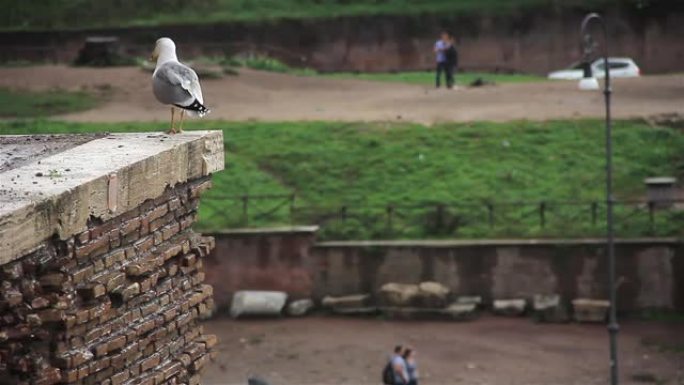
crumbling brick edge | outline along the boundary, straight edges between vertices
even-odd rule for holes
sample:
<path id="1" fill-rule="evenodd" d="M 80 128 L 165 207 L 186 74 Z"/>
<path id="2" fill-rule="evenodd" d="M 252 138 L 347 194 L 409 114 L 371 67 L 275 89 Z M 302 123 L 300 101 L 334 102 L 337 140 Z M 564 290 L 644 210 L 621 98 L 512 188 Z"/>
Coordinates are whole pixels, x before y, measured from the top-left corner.
<path id="1" fill-rule="evenodd" d="M 204 334 L 199 320 L 210 315 L 214 307 L 211 286 L 204 284 L 203 259 L 214 246 L 214 238 L 202 236 L 192 231 L 191 226 L 196 220 L 200 194 L 211 186 L 210 176 L 169 187 L 162 195 L 105 222 L 91 217 L 87 230 L 64 240 L 52 239 L 45 242 L 36 250 L 0 267 L 0 384 L 33 385 L 72 384 L 133 385 L 200 384 L 200 370 L 215 353 L 216 337 Z"/>

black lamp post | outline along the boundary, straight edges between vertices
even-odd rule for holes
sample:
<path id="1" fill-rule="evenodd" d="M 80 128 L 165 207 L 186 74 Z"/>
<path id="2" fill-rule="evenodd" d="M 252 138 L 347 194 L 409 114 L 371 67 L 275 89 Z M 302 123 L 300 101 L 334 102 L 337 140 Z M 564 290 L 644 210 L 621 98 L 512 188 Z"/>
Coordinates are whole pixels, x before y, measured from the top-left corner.
<path id="1" fill-rule="evenodd" d="M 607 45 L 608 37 L 605 21 L 598 13 L 591 13 L 584 18 L 581 25 L 582 42 L 585 59 L 585 76 L 580 82 L 580 89 L 598 89 L 598 83 L 591 73 L 589 61 L 589 56 L 594 47 L 593 40 L 588 31 L 589 24 L 593 21 L 600 22 L 604 34 L 603 57 L 603 64 L 605 73 L 604 94 L 606 111 L 605 116 L 605 142 L 606 164 L 606 200 L 607 214 L 606 218 L 608 265 L 608 286 L 610 302 L 608 331 L 610 342 L 610 373 L 612 385 L 618 385 L 617 335 L 619 331 L 619 326 L 617 322 L 616 295 L 616 267 L 614 241 L 613 210 L 612 171 L 611 104 L 611 87 Z"/>

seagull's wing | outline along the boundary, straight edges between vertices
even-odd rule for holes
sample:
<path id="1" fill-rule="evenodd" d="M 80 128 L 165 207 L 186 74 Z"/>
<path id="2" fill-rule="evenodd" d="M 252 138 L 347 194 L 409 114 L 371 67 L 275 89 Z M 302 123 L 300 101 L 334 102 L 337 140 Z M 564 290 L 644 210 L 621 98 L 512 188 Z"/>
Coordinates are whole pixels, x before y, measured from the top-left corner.
<path id="1" fill-rule="evenodd" d="M 184 64 L 174 61 L 170 61 L 163 64 L 154 71 L 153 78 L 153 86 L 155 94 L 160 102 L 186 108 L 190 108 L 195 102 L 199 102 L 199 106 L 203 104 L 203 97 L 198 77 L 194 70 Z"/>

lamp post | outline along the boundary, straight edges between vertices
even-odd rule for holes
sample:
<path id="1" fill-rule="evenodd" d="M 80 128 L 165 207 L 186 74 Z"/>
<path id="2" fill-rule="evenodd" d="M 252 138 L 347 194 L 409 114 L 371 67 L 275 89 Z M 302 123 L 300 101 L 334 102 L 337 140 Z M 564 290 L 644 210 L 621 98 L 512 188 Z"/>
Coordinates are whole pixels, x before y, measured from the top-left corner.
<path id="1" fill-rule="evenodd" d="M 594 48 L 593 40 L 587 28 L 592 21 L 600 22 L 604 37 L 603 50 L 603 63 L 605 74 L 605 78 L 603 91 L 605 103 L 605 137 L 606 173 L 606 205 L 607 209 L 606 220 L 606 225 L 608 264 L 608 286 L 610 303 L 608 328 L 610 344 L 610 373 L 611 385 L 618 385 L 618 377 L 617 336 L 620 327 L 617 322 L 616 296 L 616 266 L 614 241 L 613 208 L 614 201 L 612 187 L 612 173 L 611 96 L 612 91 L 611 87 L 607 45 L 608 37 L 605 21 L 598 13 L 591 13 L 584 18 L 581 25 L 581 32 L 585 66 L 585 76 L 580 82 L 579 88 L 585 90 L 598 89 L 598 82 L 591 72 L 589 57 Z"/>

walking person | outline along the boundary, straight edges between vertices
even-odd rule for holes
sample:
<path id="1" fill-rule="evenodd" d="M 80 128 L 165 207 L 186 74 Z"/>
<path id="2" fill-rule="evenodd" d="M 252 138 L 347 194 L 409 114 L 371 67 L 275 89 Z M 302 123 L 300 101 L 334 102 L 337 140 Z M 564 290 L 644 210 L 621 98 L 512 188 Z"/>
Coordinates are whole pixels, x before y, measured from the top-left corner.
<path id="1" fill-rule="evenodd" d="M 383 371 L 383 383 L 389 385 L 409 385 L 409 377 L 406 365 L 406 362 L 403 357 L 404 349 L 402 345 L 396 345 L 389 361 Z"/>
<path id="2" fill-rule="evenodd" d="M 405 363 L 409 380 L 407 385 L 418 385 L 418 371 L 417 364 L 415 358 L 415 349 L 408 348 L 404 350 L 403 356 Z"/>
<path id="3" fill-rule="evenodd" d="M 446 85 L 450 89 L 453 85 L 453 74 L 452 70 L 447 59 L 447 53 L 452 44 L 451 35 L 446 31 L 442 31 L 440 39 L 434 44 L 434 49 L 436 60 L 436 88 L 440 88 L 442 73 L 444 73 Z"/>

